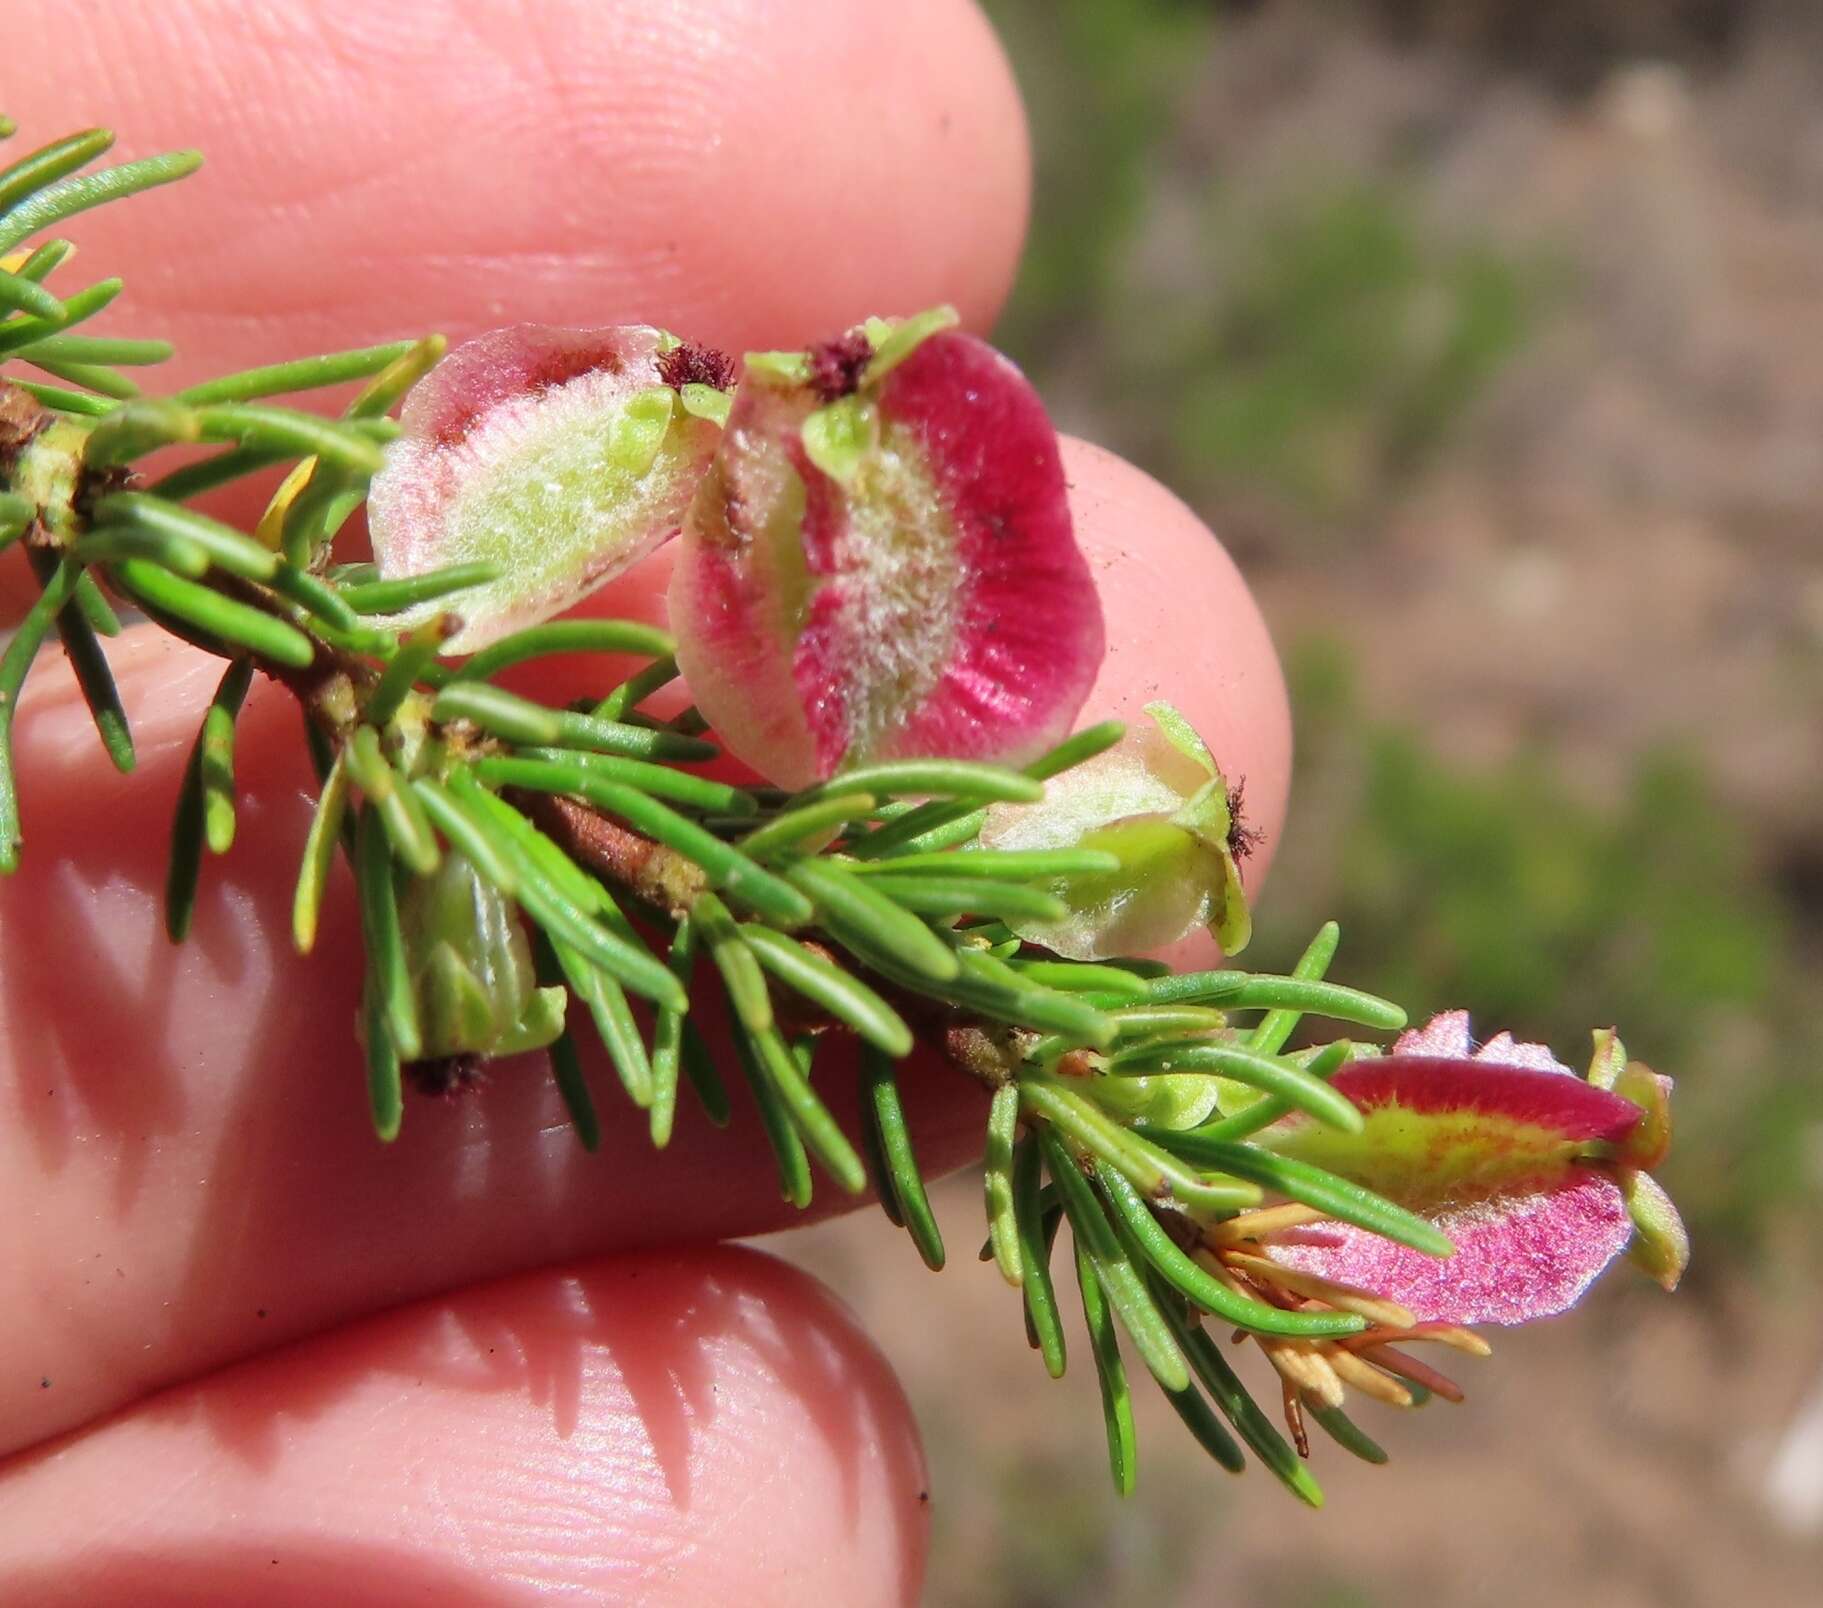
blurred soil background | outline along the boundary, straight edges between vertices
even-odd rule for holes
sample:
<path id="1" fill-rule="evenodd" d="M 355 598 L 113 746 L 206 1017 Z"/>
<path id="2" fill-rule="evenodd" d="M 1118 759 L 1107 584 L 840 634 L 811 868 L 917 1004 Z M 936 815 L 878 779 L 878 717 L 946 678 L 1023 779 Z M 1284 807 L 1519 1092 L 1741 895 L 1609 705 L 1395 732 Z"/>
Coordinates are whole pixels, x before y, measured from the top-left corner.
<path id="1" fill-rule="evenodd" d="M 1380 1470 L 1317 1447 L 1329 1510 L 1306 1513 L 1257 1468 L 1239 1481 L 1202 1462 L 1159 1402 L 1142 1412 L 1139 1494 L 1123 1503 L 1108 1490 L 1092 1370 L 1051 1383 L 1022 1341 L 1016 1297 L 973 1258 L 981 1227 L 976 1180 L 952 1179 L 939 1198 L 953 1266 L 937 1279 L 875 1213 L 777 1242 L 853 1300 L 906 1379 L 928 1436 L 937 1542 L 928 1600 L 961 1608 L 1118 1604 L 1362 1608 L 1408 1603 L 1682 1605 L 1819 1601 L 1823 1584 L 1823 513 L 1823 5 L 1781 0 L 988 0 L 1030 102 L 1040 171 L 1025 277 L 1001 333 L 1069 428 L 1127 454 L 1184 495 L 1228 542 L 1260 595 L 1294 683 L 1300 755 L 1294 805 L 1247 963 L 1283 968 L 1324 917 L 1343 923 L 1338 976 L 1424 1011 L 1458 1002 L 1578 1060 L 1592 1025 L 1618 1022 L 1632 1051 L 1678 1079 L 1679 1143 L 1663 1175 L 1692 1222 L 1697 1260 L 1674 1301 L 1618 1269 L 1576 1317 L 1496 1341 L 1496 1357 L 1460 1368 L 1469 1403 L 1357 1415 L 1394 1455 Z"/>

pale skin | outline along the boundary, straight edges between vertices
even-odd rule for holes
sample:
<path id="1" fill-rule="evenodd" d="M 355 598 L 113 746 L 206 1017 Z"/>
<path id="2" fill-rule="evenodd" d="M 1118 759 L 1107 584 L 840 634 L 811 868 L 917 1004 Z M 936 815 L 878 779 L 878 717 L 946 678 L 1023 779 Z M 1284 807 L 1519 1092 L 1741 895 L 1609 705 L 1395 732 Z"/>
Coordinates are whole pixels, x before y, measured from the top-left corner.
<path id="1" fill-rule="evenodd" d="M 0 1598 L 10 1603 L 520 1603 L 547 1595 L 638 1603 L 913 1602 L 923 1570 L 929 1487 L 911 1411 L 880 1354 L 826 1291 L 782 1262 L 713 1242 L 787 1221 L 751 1110 L 718 1133 L 687 1102 L 662 1157 L 595 1067 L 608 1121 L 602 1154 L 585 1156 L 531 1065 L 464 1103 L 413 1102 L 396 1146 L 371 1138 L 351 1024 L 358 975 L 349 887 L 339 881 L 317 954 L 298 962 L 286 942 L 290 881 L 308 810 L 308 774 L 287 695 L 257 686 L 240 729 L 241 841 L 206 872 L 192 943 L 172 950 L 158 916 L 165 841 L 177 775 L 220 666 L 141 629 L 109 647 L 140 746 L 137 774 L 109 768 L 59 658 L 36 673 L 17 723 L 27 855 L 0 908 Z M 6 108 L 38 142 L 90 121 L 120 129 L 127 155 L 198 143 L 210 165 L 187 184 L 83 220 L 79 275 L 128 277 L 118 329 L 176 340 L 173 384 L 213 371 L 438 328 L 457 339 L 506 320 L 656 322 L 730 349 L 804 343 L 865 316 L 952 301 L 984 332 L 1009 289 L 1026 219 L 1029 156 L 1018 94 L 990 31 L 964 0 L 892 6 L 817 0 L 691 0 L 681 4 L 329 3 L 266 9 L 210 1 L 16 0 L 8 7 Z M 1111 650 L 1085 722 L 1168 696 L 1202 729 L 1267 838 L 1248 875 L 1255 885 L 1282 826 L 1291 748 L 1282 679 L 1260 616 L 1220 544 L 1168 491 L 1094 446 L 1066 443 L 1079 534 L 1102 582 Z M 978 1152 L 982 1097 L 935 1063 L 905 1079 L 920 1156 L 934 1172 Z M 664 556 L 587 605 L 599 612 L 662 619 Z M 0 605 L 16 615 L 25 583 L 9 554 Z M 881 1252 L 926 1275 L 883 1223 Z"/>

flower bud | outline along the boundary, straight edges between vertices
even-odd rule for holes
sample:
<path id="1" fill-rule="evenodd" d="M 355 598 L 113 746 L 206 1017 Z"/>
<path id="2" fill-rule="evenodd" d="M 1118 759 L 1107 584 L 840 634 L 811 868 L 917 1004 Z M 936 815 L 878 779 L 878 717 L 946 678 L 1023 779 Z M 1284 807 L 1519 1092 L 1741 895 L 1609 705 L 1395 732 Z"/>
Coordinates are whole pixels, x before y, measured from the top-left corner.
<path id="1" fill-rule="evenodd" d="M 435 872 L 411 879 L 399 899 L 400 922 L 410 976 L 417 1000 L 422 1037 L 421 1061 L 436 1061 L 458 1057 L 498 1057 L 542 1048 L 554 1041 L 562 1030 L 567 995 L 562 987 L 536 987 L 528 942 L 513 904 L 458 851 L 446 850 Z"/>
<path id="2" fill-rule="evenodd" d="M 1054 887 L 1072 913 L 1060 922 L 1009 922 L 1020 936 L 1070 958 L 1087 960 L 1160 948 L 1206 926 L 1228 955 L 1244 948 L 1251 934 L 1250 915 L 1236 860 L 1251 848 L 1253 837 L 1238 818 L 1239 790 L 1231 791 L 1205 744 L 1169 703 L 1147 705 L 1150 723 L 1131 730 L 1115 748 L 1048 781 L 1042 803 L 995 806 L 980 833 L 981 846 L 1010 850 L 1081 848 L 1111 853 L 1121 862 L 1117 870 L 1070 877 Z"/>

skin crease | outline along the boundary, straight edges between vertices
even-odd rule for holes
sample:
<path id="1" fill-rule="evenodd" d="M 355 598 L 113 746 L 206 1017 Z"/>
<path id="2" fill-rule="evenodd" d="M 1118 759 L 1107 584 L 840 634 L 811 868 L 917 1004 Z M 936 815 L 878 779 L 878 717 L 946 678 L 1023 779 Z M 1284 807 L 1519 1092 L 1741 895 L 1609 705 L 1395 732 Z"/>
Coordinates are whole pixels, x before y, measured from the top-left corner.
<path id="1" fill-rule="evenodd" d="M 353 1037 L 355 923 L 344 869 L 311 960 L 289 955 L 286 914 L 310 786 L 287 697 L 260 684 L 239 729 L 242 825 L 232 853 L 208 865 L 191 944 L 172 950 L 159 929 L 158 892 L 176 778 L 218 668 L 165 640 L 134 632 L 109 646 L 140 748 L 133 778 L 108 768 L 58 655 L 35 673 L 17 723 L 27 848 L 24 869 L 0 889 L 0 1221 L 12 1226 L 0 1275 L 0 1545 L 0 1600 L 323 1601 L 514 1603 L 567 1589 L 587 1599 L 698 1602 L 738 1581 L 756 1603 L 819 1588 L 846 1604 L 915 1601 L 924 1547 L 923 1463 L 904 1398 L 869 1344 L 814 1284 L 762 1257 L 690 1244 L 786 1221 L 750 1108 L 717 1134 L 683 1095 L 672 1150 L 656 1159 L 600 1064 L 589 1067 L 609 1129 L 602 1156 L 579 1151 L 537 1066 L 502 1069 L 482 1099 L 411 1103 L 400 1142 L 383 1149 L 367 1127 Z M 803 341 L 868 312 L 953 300 L 983 326 L 1004 294 L 1023 228 L 1027 151 L 1016 95 L 985 25 L 959 0 L 911 8 L 692 0 L 658 27 L 648 6 L 458 6 L 262 8 L 100 5 L 78 30 L 55 0 L 16 0 L 8 13 L 8 111 L 41 140 L 88 115 L 126 130 L 129 155 L 191 141 L 210 150 L 207 175 L 72 226 L 91 279 L 123 266 L 133 285 L 114 330 L 175 336 L 190 375 L 438 326 L 459 337 L 509 316 L 587 323 L 637 315 L 738 347 Z M 1251 818 L 1277 842 L 1290 760 L 1283 688 L 1263 625 L 1222 549 L 1171 495 L 1105 452 L 1065 443 L 1080 533 L 1104 590 L 1112 652 L 1084 721 L 1171 695 L 1247 785 Z M 914 1137 L 932 1170 L 977 1153 L 982 1100 L 951 1071 L 907 1076 Z M 662 555 L 590 608 L 658 620 L 668 559 Z M 767 272 L 726 272 L 728 240 Z M 572 667 L 551 665 L 537 689 L 558 696 Z M 781 1351 L 778 1336 L 804 1337 L 817 1365 Z M 825 1084 L 847 1122 L 839 1068 Z"/>

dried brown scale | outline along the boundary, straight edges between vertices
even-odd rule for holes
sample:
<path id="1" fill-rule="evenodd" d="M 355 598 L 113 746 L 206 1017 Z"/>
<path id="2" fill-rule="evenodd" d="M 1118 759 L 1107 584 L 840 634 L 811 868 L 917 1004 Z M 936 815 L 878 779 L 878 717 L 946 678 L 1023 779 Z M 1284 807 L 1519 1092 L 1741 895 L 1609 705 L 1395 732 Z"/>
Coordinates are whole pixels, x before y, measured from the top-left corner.
<path id="1" fill-rule="evenodd" d="M 52 422 L 53 414 L 26 391 L 10 383 L 0 382 L 0 480 L 8 477 L 20 452 Z"/>

